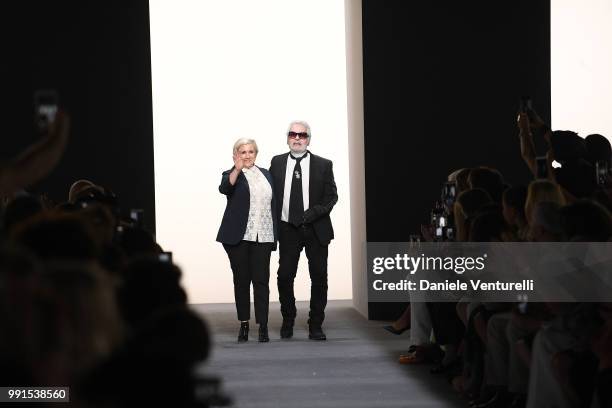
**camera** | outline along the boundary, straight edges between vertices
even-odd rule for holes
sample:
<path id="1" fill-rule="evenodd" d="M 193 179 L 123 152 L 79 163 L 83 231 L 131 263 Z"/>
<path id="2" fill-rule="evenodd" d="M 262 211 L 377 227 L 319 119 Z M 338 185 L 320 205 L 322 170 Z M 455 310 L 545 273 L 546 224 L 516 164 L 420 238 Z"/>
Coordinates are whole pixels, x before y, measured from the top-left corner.
<path id="1" fill-rule="evenodd" d="M 36 123 L 40 131 L 46 130 L 52 122 L 54 122 L 58 111 L 59 101 L 59 97 L 57 91 L 50 89 L 44 89 L 34 92 L 34 102 L 36 118 Z"/>

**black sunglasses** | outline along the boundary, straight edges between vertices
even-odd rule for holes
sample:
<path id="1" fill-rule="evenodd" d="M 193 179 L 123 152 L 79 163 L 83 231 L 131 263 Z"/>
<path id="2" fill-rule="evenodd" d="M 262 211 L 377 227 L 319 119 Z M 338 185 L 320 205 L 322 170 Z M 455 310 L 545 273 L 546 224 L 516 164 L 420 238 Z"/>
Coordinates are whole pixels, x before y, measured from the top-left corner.
<path id="1" fill-rule="evenodd" d="M 307 132 L 297 132 L 289 131 L 288 133 L 288 137 L 291 138 L 295 138 L 296 136 L 300 139 L 306 139 L 309 137 Z"/>

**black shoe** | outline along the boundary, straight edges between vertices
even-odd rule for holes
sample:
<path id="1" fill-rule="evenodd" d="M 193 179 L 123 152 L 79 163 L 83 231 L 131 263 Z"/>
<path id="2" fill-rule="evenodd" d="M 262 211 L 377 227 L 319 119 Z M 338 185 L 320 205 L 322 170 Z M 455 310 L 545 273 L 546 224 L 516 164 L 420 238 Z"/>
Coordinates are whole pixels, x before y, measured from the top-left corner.
<path id="1" fill-rule="evenodd" d="M 237 341 L 240 343 L 248 341 L 249 323 L 247 322 L 241 322 L 240 328 Z"/>
<path id="2" fill-rule="evenodd" d="M 462 361 L 458 358 L 457 358 L 448 363 L 441 362 L 433 367 L 430 371 L 430 373 L 435 374 L 453 374 L 453 378 L 457 374 L 461 374 L 462 365 Z"/>
<path id="3" fill-rule="evenodd" d="M 394 325 L 387 325 L 382 327 L 384 329 L 391 333 L 395 335 L 400 335 L 406 331 L 410 329 L 410 327 L 405 327 L 399 330 L 396 329 L 392 326 Z"/>
<path id="4" fill-rule="evenodd" d="M 314 340 L 326 340 L 326 336 L 324 332 L 322 330 L 321 326 L 317 325 L 309 325 L 309 339 Z"/>
<path id="5" fill-rule="evenodd" d="M 487 402 L 480 404 L 473 405 L 473 408 L 503 408 L 508 406 L 512 401 L 509 394 L 505 391 L 499 391 Z"/>
<path id="6" fill-rule="evenodd" d="M 258 341 L 261 342 L 269 342 L 269 338 L 267 325 L 263 324 L 260 324 L 259 328 L 259 332 Z"/>
<path id="7" fill-rule="evenodd" d="M 292 338 L 293 334 L 293 332 L 294 320 L 284 319 L 281 327 L 280 334 L 281 339 L 287 339 Z"/>
<path id="8" fill-rule="evenodd" d="M 526 395 L 522 394 L 518 394 L 520 395 L 516 395 L 509 406 L 511 408 L 525 408 L 526 404 Z"/>

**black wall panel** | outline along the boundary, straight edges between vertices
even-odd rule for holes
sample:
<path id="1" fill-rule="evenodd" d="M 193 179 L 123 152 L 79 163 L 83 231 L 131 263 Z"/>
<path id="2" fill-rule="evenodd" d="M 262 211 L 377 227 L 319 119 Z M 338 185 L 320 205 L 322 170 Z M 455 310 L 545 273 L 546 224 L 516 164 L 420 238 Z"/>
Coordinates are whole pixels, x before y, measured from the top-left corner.
<path id="1" fill-rule="evenodd" d="M 548 0 L 480 1 L 471 2 L 439 1 L 363 0 L 363 42 L 365 154 L 367 241 L 372 242 L 407 242 L 410 235 L 420 232 L 420 225 L 428 222 L 431 208 L 440 195 L 440 189 L 448 174 L 459 168 L 485 165 L 500 169 L 508 184 L 527 184 L 531 176 L 521 159 L 516 126 L 518 100 L 523 95 L 530 95 L 541 117 L 550 124 L 550 5 Z M 369 318 L 374 319 L 395 319 L 405 305 L 373 303 L 369 304 Z"/>
<path id="2" fill-rule="evenodd" d="M 46 192 L 55 200 L 65 202 L 70 184 L 77 178 L 87 178 L 113 190 L 117 195 L 123 208 L 141 208 L 145 210 L 145 221 L 150 230 L 154 229 L 154 187 L 150 47 L 148 1 L 142 0 L 93 2 L 87 1 L 40 1 L 22 0 L 3 7 L 0 23 L 2 51 L 0 78 L 3 94 L 0 104 L 2 111 L 1 159 L 5 160 L 23 149 L 36 138 L 32 123 L 33 108 L 32 99 L 34 90 L 41 88 L 54 88 L 59 90 L 61 101 L 72 116 L 72 134 L 62 161 L 50 175 L 29 190 L 36 192 Z"/>
<path id="3" fill-rule="evenodd" d="M 548 1 L 536 0 L 457 2 L 412 2 L 389 0 L 363 0 L 364 100 L 366 163 L 367 229 L 368 241 L 407 241 L 410 234 L 418 233 L 420 224 L 428 221 L 428 214 L 448 174 L 459 168 L 486 165 L 499 169 L 510 184 L 528 182 L 529 174 L 520 157 L 516 126 L 517 101 L 521 95 L 530 95 L 540 115 L 547 121 L 550 117 L 550 18 Z"/>

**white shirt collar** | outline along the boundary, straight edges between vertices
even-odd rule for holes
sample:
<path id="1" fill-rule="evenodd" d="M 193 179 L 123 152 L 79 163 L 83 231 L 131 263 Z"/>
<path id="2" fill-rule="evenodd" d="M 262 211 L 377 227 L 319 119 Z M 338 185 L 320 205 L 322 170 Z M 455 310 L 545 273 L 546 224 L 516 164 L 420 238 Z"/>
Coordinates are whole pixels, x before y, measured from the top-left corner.
<path id="1" fill-rule="evenodd" d="M 254 165 L 250 168 L 246 168 L 245 166 L 242 170 L 244 172 L 251 172 L 256 171 L 257 167 L 258 166 Z"/>
<path id="2" fill-rule="evenodd" d="M 303 151 L 305 152 L 300 153 L 296 153 L 292 151 L 289 152 L 293 157 L 298 158 L 302 157 L 308 153 L 308 150 Z"/>

